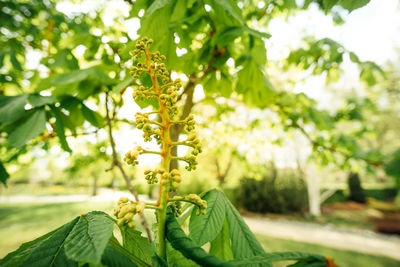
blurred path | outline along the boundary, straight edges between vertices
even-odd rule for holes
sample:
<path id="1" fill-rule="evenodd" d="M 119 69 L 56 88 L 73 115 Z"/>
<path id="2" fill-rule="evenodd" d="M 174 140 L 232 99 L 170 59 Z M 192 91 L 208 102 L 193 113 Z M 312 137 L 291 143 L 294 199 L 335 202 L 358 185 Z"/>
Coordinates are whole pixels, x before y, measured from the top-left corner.
<path id="1" fill-rule="evenodd" d="M 325 226 L 317 224 L 282 220 L 273 220 L 266 218 L 255 218 L 243 217 L 253 232 L 279 238 L 289 239 L 303 242 L 316 244 L 339 249 L 356 251 L 358 252 L 389 257 L 400 261 L 400 237 L 388 236 L 381 234 L 377 234 L 370 231 L 355 230 L 351 230 L 329 226 Z"/>
<path id="2" fill-rule="evenodd" d="M 41 203 L 52 202 L 56 203 L 65 202 L 80 202 L 89 201 L 100 202 L 113 201 L 117 202 L 121 197 L 133 197 L 129 192 L 122 191 L 118 191 L 105 188 L 100 188 L 98 191 L 98 195 L 94 196 L 90 196 L 86 194 L 68 195 L 60 195 L 34 196 L 29 195 L 11 196 L 0 196 L 0 203 Z M 139 197 L 141 201 L 150 201 L 147 195 L 140 195 Z"/>

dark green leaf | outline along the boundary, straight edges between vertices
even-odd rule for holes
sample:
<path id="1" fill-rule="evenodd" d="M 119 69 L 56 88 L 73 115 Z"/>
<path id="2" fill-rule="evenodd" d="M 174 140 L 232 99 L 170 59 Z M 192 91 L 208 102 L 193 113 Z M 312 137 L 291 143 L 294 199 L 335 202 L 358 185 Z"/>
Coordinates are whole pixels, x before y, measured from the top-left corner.
<path id="1" fill-rule="evenodd" d="M 70 148 L 66 139 L 65 132 L 64 124 L 62 119 L 62 115 L 61 111 L 59 111 L 57 107 L 53 106 L 50 106 L 51 109 L 56 120 L 55 123 L 55 129 L 58 137 L 60 141 L 61 146 L 64 150 L 68 152 L 72 152 L 71 148 Z"/>
<path id="2" fill-rule="evenodd" d="M 134 267 L 139 266 L 130 260 L 130 258 L 121 252 L 117 250 L 114 246 L 109 243 L 107 243 L 107 244 L 101 259 L 101 263 L 104 265 L 112 267 Z"/>
<path id="3" fill-rule="evenodd" d="M 216 44 L 222 47 L 224 47 L 228 45 L 229 44 L 233 43 L 236 38 L 240 37 L 243 33 L 243 27 L 239 26 L 240 27 L 232 27 L 228 28 L 223 31 L 214 39 Z"/>
<path id="4" fill-rule="evenodd" d="M 85 105 L 82 102 L 82 108 L 81 106 L 82 113 L 85 119 L 89 122 L 94 126 L 98 128 L 100 128 L 104 126 L 104 120 L 102 116 L 98 113 L 90 109 Z"/>
<path id="5" fill-rule="evenodd" d="M 245 24 L 243 19 L 240 12 L 240 14 L 239 14 L 237 9 L 239 8 L 235 7 L 236 3 L 235 1 L 225 0 L 211 0 L 212 6 L 218 6 L 220 7 L 228 14 L 238 22 L 242 25 L 244 25 Z"/>
<path id="6" fill-rule="evenodd" d="M 121 91 L 122 91 L 131 84 L 134 80 L 135 79 L 131 76 L 128 77 L 118 84 L 113 88 L 112 93 L 117 94 L 121 93 Z"/>
<path id="7" fill-rule="evenodd" d="M 172 247 L 179 251 L 187 258 L 192 260 L 200 265 L 205 266 L 233 266 L 229 263 L 225 262 L 218 258 L 207 253 L 200 247 L 195 244 L 194 241 L 187 237 L 176 220 L 175 216 L 169 208 L 167 212 L 166 222 L 166 226 L 167 240 L 171 243 Z"/>
<path id="8" fill-rule="evenodd" d="M 152 249 L 149 241 L 148 238 L 141 236 L 141 232 L 132 229 L 128 227 L 120 227 L 123 240 L 123 247 L 128 250 L 131 254 L 137 257 L 150 264 L 151 262 L 152 253 Z"/>
<path id="9" fill-rule="evenodd" d="M 225 214 L 225 208 L 224 195 L 219 191 L 214 189 L 207 192 L 203 198 L 203 199 L 207 201 L 207 205 L 206 214 L 196 216 L 196 213 L 198 210 L 197 206 L 193 209 L 189 225 L 190 234 L 190 238 L 194 241 L 200 246 L 215 239 L 215 238 L 221 230 L 224 222 Z"/>
<path id="10" fill-rule="evenodd" d="M 55 99 L 53 96 L 43 96 L 35 94 L 32 94 L 28 96 L 28 102 L 34 107 L 39 107 L 44 105 L 48 105 L 53 103 Z"/>
<path id="11" fill-rule="evenodd" d="M 233 260 L 234 258 L 232 251 L 231 245 L 231 241 L 229 231 L 229 227 L 228 223 L 226 219 L 224 219 L 224 223 L 222 228 L 220 232 L 215 239 L 211 242 L 210 253 L 210 254 L 215 256 L 221 259 L 226 261 Z"/>
<path id="12" fill-rule="evenodd" d="M 9 175 L 2 162 L 0 160 L 0 182 L 4 184 L 5 185 L 6 185 L 6 181 L 9 177 Z"/>
<path id="13" fill-rule="evenodd" d="M 27 103 L 28 94 L 23 94 L 22 95 L 14 96 L 10 96 L 0 95 L 0 123 L 4 123 L 4 124 L 12 122 L 18 119 L 23 116 L 26 112 L 24 108 Z"/>
<path id="14" fill-rule="evenodd" d="M 272 266 L 271 262 L 281 261 L 294 260 L 304 262 L 309 264 L 314 263 L 321 263 L 325 264 L 321 266 L 325 266 L 326 259 L 322 256 L 314 254 L 305 253 L 299 252 L 273 252 L 275 253 L 270 253 L 240 260 L 234 260 L 229 262 L 236 266 L 248 266 L 251 264 L 265 263 L 269 266 Z"/>
<path id="15" fill-rule="evenodd" d="M 21 71 L 23 70 L 21 65 L 16 56 L 15 52 L 13 51 L 11 51 L 10 54 L 10 61 L 13 66 L 16 70 Z"/>
<path id="16" fill-rule="evenodd" d="M 232 251 L 235 259 L 240 259 L 247 258 L 263 254 L 265 253 L 261 245 L 256 238 L 235 208 L 226 197 L 224 197 L 226 208 L 226 218 L 228 222 L 231 241 L 232 241 Z"/>
<path id="17" fill-rule="evenodd" d="M 70 260 L 65 256 L 64 247 L 65 241 L 73 228 L 79 220 L 78 217 L 57 229 L 38 238 L 32 241 L 25 243 L 17 250 L 8 254 L 4 259 L 0 260 L 0 266 L 9 267 L 33 266 L 37 267 L 66 266 L 77 266 L 79 265 Z"/>
<path id="18" fill-rule="evenodd" d="M 188 259 L 182 255 L 182 253 L 177 250 L 174 249 L 168 241 L 167 244 L 167 256 L 168 266 L 171 267 L 179 267 L 183 266 L 188 267 L 199 267 L 199 265 L 192 261 L 193 260 Z"/>
<path id="19" fill-rule="evenodd" d="M 68 258 L 76 261 L 96 264 L 100 263 L 103 252 L 113 232 L 113 221 L 108 218 L 108 215 L 102 212 L 95 211 L 84 215 L 81 215 L 68 236 L 65 241 L 65 252 Z"/>
<path id="20" fill-rule="evenodd" d="M 351 12 L 356 9 L 360 8 L 364 6 L 370 2 L 370 0 L 339 0 L 338 4 L 349 11 L 350 12 Z"/>
<path id="21" fill-rule="evenodd" d="M 42 133 L 45 129 L 46 121 L 46 117 L 45 110 L 42 108 L 35 110 L 29 117 L 15 128 L 13 130 L 8 137 L 10 144 L 15 147 L 20 147 L 33 138 L 37 136 Z"/>
<path id="22" fill-rule="evenodd" d="M 271 36 L 272 35 L 264 32 L 261 32 L 253 29 L 246 26 L 244 26 L 244 30 L 248 32 L 251 36 L 252 35 L 256 37 L 263 38 L 270 38 Z"/>

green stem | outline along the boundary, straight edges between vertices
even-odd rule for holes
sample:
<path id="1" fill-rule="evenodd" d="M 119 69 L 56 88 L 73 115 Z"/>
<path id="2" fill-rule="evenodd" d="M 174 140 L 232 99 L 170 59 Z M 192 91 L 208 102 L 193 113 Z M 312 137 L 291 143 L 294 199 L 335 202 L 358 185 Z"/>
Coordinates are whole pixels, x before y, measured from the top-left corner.
<path id="1" fill-rule="evenodd" d="M 158 211 L 158 230 L 159 242 L 158 246 L 159 256 L 166 260 L 166 232 L 165 234 L 166 215 L 168 200 L 168 196 L 169 188 L 168 184 L 160 186 L 159 210 Z M 171 157 L 170 134 L 170 126 L 171 124 L 168 112 L 163 104 L 159 98 L 160 113 L 161 119 L 161 123 L 164 127 L 161 127 L 162 147 L 162 153 L 161 151 L 162 159 L 162 166 L 165 172 L 169 172 Z M 157 77 L 154 77 L 153 82 L 158 87 Z"/>

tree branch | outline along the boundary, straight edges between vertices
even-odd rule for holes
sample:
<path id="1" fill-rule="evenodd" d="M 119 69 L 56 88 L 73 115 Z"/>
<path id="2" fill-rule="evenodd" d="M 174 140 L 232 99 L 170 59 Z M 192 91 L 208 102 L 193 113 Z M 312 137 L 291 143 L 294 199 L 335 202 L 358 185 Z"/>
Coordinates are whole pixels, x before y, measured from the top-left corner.
<path id="1" fill-rule="evenodd" d="M 109 99 L 109 95 L 107 91 L 106 94 L 105 104 L 106 112 L 106 121 L 108 128 L 109 137 L 112 150 L 112 154 L 113 160 L 112 166 L 110 167 L 110 171 L 113 167 L 117 167 L 120 171 L 127 185 L 129 191 L 131 192 L 135 199 L 135 201 L 139 202 L 139 196 L 137 192 L 132 185 L 130 180 L 125 171 L 123 168 L 118 156 L 116 149 L 112 131 L 112 125 L 110 117 L 110 112 L 108 106 Z M 141 222 L 147 233 L 150 242 L 152 242 L 153 241 L 150 227 L 143 213 L 142 212 L 141 217 Z"/>

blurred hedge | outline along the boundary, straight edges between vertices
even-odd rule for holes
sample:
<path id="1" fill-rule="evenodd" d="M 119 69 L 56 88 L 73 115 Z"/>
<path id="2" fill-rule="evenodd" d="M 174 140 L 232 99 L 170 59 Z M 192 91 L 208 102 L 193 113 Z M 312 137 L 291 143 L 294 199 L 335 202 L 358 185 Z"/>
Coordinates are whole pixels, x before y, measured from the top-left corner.
<path id="1" fill-rule="evenodd" d="M 245 177 L 241 179 L 240 186 L 238 187 L 236 202 L 239 207 L 252 212 L 265 213 L 278 213 L 299 212 L 306 211 L 308 206 L 308 197 L 307 190 L 304 180 L 292 174 L 278 175 L 275 173 L 265 175 L 262 179 L 257 179 Z"/>
<path id="2" fill-rule="evenodd" d="M 383 188 L 379 189 L 363 189 L 366 198 L 372 198 L 383 201 L 396 197 L 398 190 L 397 188 Z M 348 199 L 348 194 L 349 194 L 347 190 L 339 189 L 336 192 L 323 202 L 323 204 L 333 203 L 338 202 L 346 202 Z"/>

